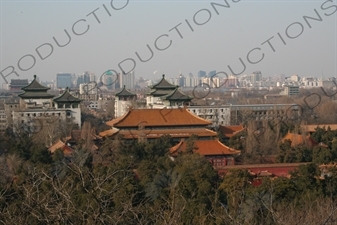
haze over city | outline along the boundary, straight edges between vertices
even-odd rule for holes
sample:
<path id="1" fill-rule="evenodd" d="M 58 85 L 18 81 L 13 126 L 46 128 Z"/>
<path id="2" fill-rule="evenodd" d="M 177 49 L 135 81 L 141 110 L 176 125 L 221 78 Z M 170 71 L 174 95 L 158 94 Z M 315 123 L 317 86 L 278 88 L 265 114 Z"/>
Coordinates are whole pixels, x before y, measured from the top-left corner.
<path id="1" fill-rule="evenodd" d="M 249 74 L 259 69 L 265 77 L 277 74 L 293 75 L 297 74 L 303 77 L 335 77 L 337 69 L 337 24 L 336 1 L 225 1 L 53 1 L 8 1 L 2 0 L 0 6 L 1 55 L 0 60 L 1 83 L 14 79 L 30 79 L 34 73 L 43 81 L 55 79 L 56 73 L 65 72 L 80 74 L 86 71 L 91 71 L 98 77 L 107 70 L 111 69 L 120 72 L 119 63 L 125 72 L 135 70 L 137 78 L 141 76 L 150 79 L 160 78 L 163 73 L 170 77 L 176 77 L 181 73 L 185 75 L 191 73 L 196 77 L 199 70 L 212 71 L 210 70 L 223 71 L 229 74 L 238 73 Z M 242 66 L 239 57 L 243 60 L 246 68 Z M 152 59 L 147 44 L 153 52 Z M 66 29 L 71 39 L 67 38 Z M 12 71 L 17 71 L 18 78 Z"/>

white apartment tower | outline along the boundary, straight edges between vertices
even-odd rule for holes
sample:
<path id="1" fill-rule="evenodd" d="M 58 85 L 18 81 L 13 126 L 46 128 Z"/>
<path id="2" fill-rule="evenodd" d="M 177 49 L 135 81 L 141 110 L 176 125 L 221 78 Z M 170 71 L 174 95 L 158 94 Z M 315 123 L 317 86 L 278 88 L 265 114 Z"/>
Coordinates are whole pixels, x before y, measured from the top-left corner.
<path id="1" fill-rule="evenodd" d="M 131 73 L 125 74 L 121 74 L 120 76 L 121 86 L 125 86 L 125 88 L 130 89 L 134 89 L 135 83 L 135 72 L 133 71 L 129 72 Z"/>

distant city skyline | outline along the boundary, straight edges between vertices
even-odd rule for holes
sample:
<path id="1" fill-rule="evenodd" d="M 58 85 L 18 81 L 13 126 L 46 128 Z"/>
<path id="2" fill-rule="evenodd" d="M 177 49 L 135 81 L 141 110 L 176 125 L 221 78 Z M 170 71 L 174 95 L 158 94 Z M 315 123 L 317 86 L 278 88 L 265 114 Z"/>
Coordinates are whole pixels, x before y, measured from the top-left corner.
<path id="1" fill-rule="evenodd" d="M 110 69 L 119 72 L 123 69 L 126 73 L 134 69 L 138 77 L 155 80 L 165 73 L 167 77 L 178 77 L 180 73 L 187 77 L 191 72 L 196 78 L 200 70 L 209 72 L 214 70 L 218 72 L 224 71 L 228 74 L 250 74 L 258 70 L 266 77 L 284 73 L 286 77 L 296 74 L 302 77 L 337 77 L 337 1 L 309 1 L 301 0 L 292 2 L 268 1 L 240 1 L 236 3 L 230 1 L 194 1 L 188 2 L 159 0 L 155 2 L 141 1 L 38 1 L 14 1 L 0 0 L 0 74 L 0 84 L 11 79 L 30 79 L 35 74 L 43 81 L 55 80 L 55 75 L 61 71 L 78 75 L 86 71 L 96 74 L 96 80 L 106 71 Z M 15 76 L 14 71 L 20 76 Z"/>

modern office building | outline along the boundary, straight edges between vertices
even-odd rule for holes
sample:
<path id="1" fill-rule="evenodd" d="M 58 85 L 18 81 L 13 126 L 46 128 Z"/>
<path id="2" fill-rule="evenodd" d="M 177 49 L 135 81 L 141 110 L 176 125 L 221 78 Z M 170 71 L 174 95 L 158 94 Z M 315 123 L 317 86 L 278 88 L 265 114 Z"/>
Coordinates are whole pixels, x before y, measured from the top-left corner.
<path id="1" fill-rule="evenodd" d="M 97 83 L 89 83 L 87 84 L 80 84 L 79 90 L 81 95 L 86 94 L 90 95 L 93 94 L 97 94 Z"/>
<path id="2" fill-rule="evenodd" d="M 208 74 L 208 77 L 214 77 L 216 74 L 216 70 L 212 70 L 214 71 L 210 71 Z"/>
<path id="3" fill-rule="evenodd" d="M 284 93 L 284 94 L 288 96 L 292 96 L 299 95 L 299 86 L 285 86 Z"/>
<path id="4" fill-rule="evenodd" d="M 190 105 L 192 106 L 187 106 L 188 111 L 204 119 L 208 120 L 212 122 L 212 126 L 215 127 L 222 125 L 230 125 L 230 105 L 218 106 L 200 106 Z"/>
<path id="5" fill-rule="evenodd" d="M 198 78 L 206 77 L 206 71 L 204 71 L 200 70 L 198 73 Z"/>
<path id="6" fill-rule="evenodd" d="M 90 81 L 90 73 L 91 72 L 87 71 L 83 73 L 83 83 L 89 83 Z"/>
<path id="7" fill-rule="evenodd" d="M 272 120 L 276 118 L 283 119 L 288 119 L 297 118 L 302 113 L 299 105 L 295 104 L 251 104 L 247 105 L 230 105 L 230 125 L 238 125 L 248 121 L 256 120 L 254 121 L 265 120 Z"/>
<path id="8" fill-rule="evenodd" d="M 72 87 L 72 74 L 70 73 L 58 73 L 56 76 L 56 83 L 57 83 L 56 87 L 59 89 L 64 89 L 68 87 Z"/>

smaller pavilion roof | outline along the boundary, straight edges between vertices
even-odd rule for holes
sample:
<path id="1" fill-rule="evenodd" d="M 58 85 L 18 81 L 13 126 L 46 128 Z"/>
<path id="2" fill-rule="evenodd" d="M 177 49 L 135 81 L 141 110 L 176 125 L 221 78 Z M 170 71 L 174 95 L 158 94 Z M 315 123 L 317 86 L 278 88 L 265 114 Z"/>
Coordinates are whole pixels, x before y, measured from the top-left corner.
<path id="1" fill-rule="evenodd" d="M 58 97 L 56 97 L 52 100 L 58 103 L 67 103 L 71 102 L 74 103 L 72 102 L 78 103 L 82 101 L 82 100 L 76 97 L 75 97 L 69 93 L 69 91 L 68 86 L 65 91 Z"/>
<path id="2" fill-rule="evenodd" d="M 52 153 L 54 153 L 57 149 L 61 149 L 63 152 L 64 156 L 71 156 L 74 151 L 74 150 L 65 144 L 65 143 L 60 140 L 53 145 L 48 148 L 48 150 Z"/>
<path id="3" fill-rule="evenodd" d="M 284 142 L 285 140 L 289 140 L 291 141 L 291 145 L 292 147 L 303 144 L 307 143 L 312 146 L 314 146 L 318 144 L 312 137 L 308 135 L 296 134 L 288 132 L 281 140 L 281 142 Z"/>
<path id="4" fill-rule="evenodd" d="M 154 89 L 172 89 L 176 88 L 176 86 L 172 84 L 165 79 L 165 75 L 163 73 L 162 78 L 157 84 L 150 86 L 149 87 L 149 88 Z"/>
<path id="5" fill-rule="evenodd" d="M 32 82 L 26 86 L 22 88 L 22 90 L 27 91 L 46 91 L 50 89 L 50 88 L 44 86 L 39 83 L 36 79 L 36 75 L 34 75 L 34 78 Z"/>
<path id="6" fill-rule="evenodd" d="M 237 155 L 241 153 L 241 151 L 233 149 L 223 144 L 218 140 L 196 140 L 194 143 L 196 150 L 193 151 L 200 154 L 204 156 L 219 155 Z M 187 141 L 183 140 L 181 142 L 174 146 L 170 149 L 170 153 L 173 154 L 173 155 L 186 150 L 186 142 Z"/>
<path id="7" fill-rule="evenodd" d="M 130 97 L 135 96 L 137 95 L 129 91 L 125 88 L 125 84 L 123 88 L 123 89 L 117 93 L 116 92 L 115 96 L 122 97 Z"/>
<path id="8" fill-rule="evenodd" d="M 112 129 L 106 130 L 99 133 L 99 136 L 104 137 L 106 137 L 113 136 L 113 135 L 118 133 L 119 129 L 113 128 Z"/>
<path id="9" fill-rule="evenodd" d="M 245 129 L 243 125 L 239 125 L 225 126 L 220 125 L 219 128 L 222 133 L 226 138 L 230 138 L 235 135 L 245 130 Z"/>
<path id="10" fill-rule="evenodd" d="M 193 99 L 193 98 L 181 92 L 178 88 L 178 86 L 175 90 L 168 94 L 161 97 L 164 100 L 170 100 L 175 101 L 180 100 L 180 101 L 184 100 L 189 101 Z"/>

